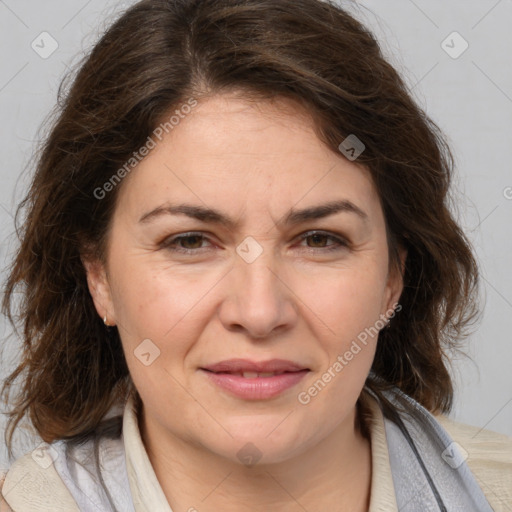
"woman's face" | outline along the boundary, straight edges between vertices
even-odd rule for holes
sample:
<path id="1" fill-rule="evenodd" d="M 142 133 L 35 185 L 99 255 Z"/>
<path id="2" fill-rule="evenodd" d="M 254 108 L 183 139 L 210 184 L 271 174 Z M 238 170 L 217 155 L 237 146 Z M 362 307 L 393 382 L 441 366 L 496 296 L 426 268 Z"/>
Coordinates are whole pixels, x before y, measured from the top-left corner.
<path id="1" fill-rule="evenodd" d="M 107 266 L 88 265 L 89 285 L 99 314 L 118 327 L 132 379 L 143 401 L 145 422 L 159 431 L 237 462 L 243 454 L 256 448 L 267 463 L 283 461 L 319 443 L 344 423 L 353 427 L 355 405 L 373 361 L 378 331 L 398 300 L 402 285 L 399 276 L 390 273 L 384 216 L 377 193 L 366 169 L 325 147 L 315 135 L 312 122 L 284 99 L 279 110 L 275 104 L 263 102 L 256 105 L 229 94 L 204 100 L 168 132 L 143 161 L 126 177 L 121 187 L 109 237 Z M 214 374 L 204 369 L 233 358 L 259 363 L 279 358 L 304 371 L 271 377 Z M 243 367 L 227 367 L 230 372 L 242 372 Z M 336 203 L 338 208 L 321 208 Z M 285 370 L 278 365 L 274 374 Z"/>

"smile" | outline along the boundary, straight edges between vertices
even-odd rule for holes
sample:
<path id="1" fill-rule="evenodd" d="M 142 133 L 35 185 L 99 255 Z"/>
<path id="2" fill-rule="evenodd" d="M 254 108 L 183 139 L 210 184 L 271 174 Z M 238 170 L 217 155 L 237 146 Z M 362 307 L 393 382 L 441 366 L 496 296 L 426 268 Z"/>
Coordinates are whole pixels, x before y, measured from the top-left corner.
<path id="1" fill-rule="evenodd" d="M 262 400 L 272 398 L 297 385 L 310 370 L 306 370 L 279 372 L 254 372 L 250 371 L 229 373 L 230 372 L 214 372 L 203 369 L 202 371 L 216 388 L 220 388 L 230 394 L 243 399 L 250 400 Z"/>

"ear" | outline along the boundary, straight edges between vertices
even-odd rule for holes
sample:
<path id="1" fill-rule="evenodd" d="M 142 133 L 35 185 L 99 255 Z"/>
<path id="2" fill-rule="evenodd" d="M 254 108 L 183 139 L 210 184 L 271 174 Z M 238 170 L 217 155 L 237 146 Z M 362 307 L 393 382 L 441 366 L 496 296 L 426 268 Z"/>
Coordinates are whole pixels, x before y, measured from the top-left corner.
<path id="1" fill-rule="evenodd" d="M 101 319 L 106 319 L 106 324 L 110 326 L 114 326 L 116 322 L 110 285 L 105 265 L 98 260 L 87 259 L 81 258 L 86 272 L 88 287 L 94 303 L 97 312 Z"/>
<path id="2" fill-rule="evenodd" d="M 386 290 L 383 303 L 383 308 L 388 312 L 394 310 L 402 293 L 404 284 L 403 279 L 407 254 L 407 249 L 400 245 L 399 245 L 397 250 L 399 257 L 399 265 L 391 265 L 388 275 L 388 280 L 386 286 Z"/>

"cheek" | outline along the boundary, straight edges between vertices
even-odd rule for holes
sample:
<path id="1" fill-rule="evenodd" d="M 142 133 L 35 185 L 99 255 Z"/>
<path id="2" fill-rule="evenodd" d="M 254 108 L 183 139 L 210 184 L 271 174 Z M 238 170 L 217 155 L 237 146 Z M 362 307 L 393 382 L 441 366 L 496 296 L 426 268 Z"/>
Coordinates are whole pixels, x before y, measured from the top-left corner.
<path id="1" fill-rule="evenodd" d="M 314 418 L 324 418 L 332 414 L 332 423 L 341 414 L 343 415 L 355 403 L 370 370 L 374 357 L 379 332 L 382 327 L 380 317 L 385 281 L 379 269 L 375 267 L 363 270 L 345 269 L 337 274 L 336 279 L 316 280 L 314 285 L 310 287 L 308 307 L 303 309 L 310 319 L 320 326 L 315 335 L 324 355 L 323 362 L 317 373 L 307 386 L 303 386 L 298 397 L 299 404 L 304 405 Z"/>
<path id="2" fill-rule="evenodd" d="M 152 338 L 162 340 L 167 338 L 173 330 L 178 328 L 183 318 L 187 320 L 195 314 L 194 310 L 210 287 L 211 278 L 206 274 L 195 276 L 189 271 L 168 268 L 161 264 L 150 264 L 142 258 L 125 258 L 117 268 L 112 281 L 116 283 L 113 292 L 113 298 L 116 315 L 120 327 L 127 331 L 129 337 Z"/>
<path id="3" fill-rule="evenodd" d="M 149 404 L 154 399 L 157 405 L 162 398 L 162 392 L 172 394 L 174 401 L 178 403 L 187 397 L 182 395 L 180 384 L 172 376 L 182 374 L 184 361 L 188 352 L 200 335 L 203 324 L 205 313 L 201 308 L 200 299 L 208 288 L 167 271 L 156 269 L 154 265 L 140 264 L 136 259 L 116 269 L 116 284 L 113 296 L 119 331 L 130 374 L 140 394 Z"/>
<path id="4" fill-rule="evenodd" d="M 379 268 L 368 266 L 362 266 L 358 268 L 347 268 L 316 276 L 313 281 L 301 284 L 302 294 L 306 299 L 305 303 L 337 335 L 339 339 L 346 339 L 347 334 L 354 335 L 354 330 L 359 330 L 374 324 L 379 317 L 385 290 L 385 279 Z"/>
<path id="5" fill-rule="evenodd" d="M 211 319 L 215 284 L 221 280 L 225 272 L 192 272 L 157 264 L 140 263 L 140 259 L 134 258 L 115 268 L 117 277 L 114 296 L 114 303 L 120 336 L 130 373 L 139 392 L 146 397 L 158 396 L 163 388 L 172 393 L 177 401 L 182 392 L 181 387 L 172 376 L 186 374 L 187 356 L 201 337 L 206 325 Z"/>
<path id="6" fill-rule="evenodd" d="M 304 393 L 302 404 L 309 403 L 320 416 L 323 410 L 340 410 L 355 401 L 366 379 L 374 358 L 379 332 L 383 325 L 380 318 L 385 282 L 382 271 L 377 267 L 366 266 L 359 269 L 352 268 L 337 271 L 335 280 L 333 274 L 322 279 L 316 279 L 310 289 L 307 307 L 302 310 L 318 328 L 314 334 L 324 355 L 321 368 L 312 388 L 302 389 Z"/>

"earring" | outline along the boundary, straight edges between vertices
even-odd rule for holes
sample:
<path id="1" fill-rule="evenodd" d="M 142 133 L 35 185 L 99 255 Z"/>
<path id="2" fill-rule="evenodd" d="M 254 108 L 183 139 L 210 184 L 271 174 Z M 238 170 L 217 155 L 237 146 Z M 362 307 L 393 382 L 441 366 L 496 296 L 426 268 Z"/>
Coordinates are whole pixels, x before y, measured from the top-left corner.
<path id="1" fill-rule="evenodd" d="M 106 313 L 103 319 L 104 323 L 107 327 L 109 326 L 107 322 L 107 316 Z"/>

